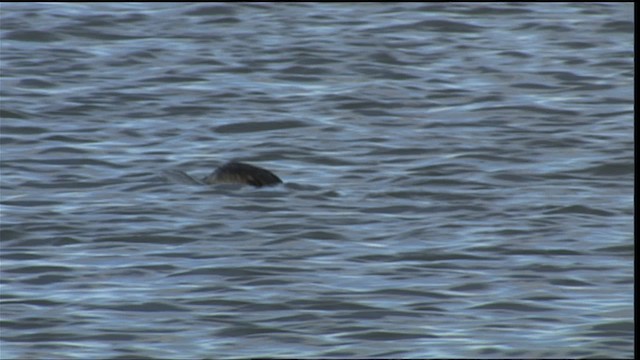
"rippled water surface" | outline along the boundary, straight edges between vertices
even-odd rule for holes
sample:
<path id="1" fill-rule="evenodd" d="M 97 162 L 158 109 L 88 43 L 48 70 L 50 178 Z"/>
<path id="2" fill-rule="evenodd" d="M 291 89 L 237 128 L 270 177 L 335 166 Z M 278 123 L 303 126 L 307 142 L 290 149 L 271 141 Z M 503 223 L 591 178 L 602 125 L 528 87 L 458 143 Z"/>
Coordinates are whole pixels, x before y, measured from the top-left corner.
<path id="1" fill-rule="evenodd" d="M 500 357 L 632 358 L 634 342 L 633 301 L 633 79 L 633 3 L 470 3 L 243 4 L 229 3 L 1 3 L 1 61 L 1 359 L 78 359 L 298 357 L 349 358 Z M 232 158 L 270 169 L 286 182 L 281 186 L 259 189 L 237 185 L 204 186 L 162 175 L 181 170 L 199 179 Z"/>

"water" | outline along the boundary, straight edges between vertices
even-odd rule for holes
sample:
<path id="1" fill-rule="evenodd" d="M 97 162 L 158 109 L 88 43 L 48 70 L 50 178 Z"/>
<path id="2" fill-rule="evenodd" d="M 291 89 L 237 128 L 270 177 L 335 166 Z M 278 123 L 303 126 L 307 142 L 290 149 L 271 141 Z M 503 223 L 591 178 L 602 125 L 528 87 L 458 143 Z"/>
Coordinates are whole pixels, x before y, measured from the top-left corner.
<path id="1" fill-rule="evenodd" d="M 441 3 L 280 4 L 2 3 L 1 8 L 1 283 L 1 359 L 78 359 L 298 357 L 348 358 L 413 357 L 629 358 L 634 356 L 633 287 L 633 150 L 634 8 L 632 3 L 445 4 Z M 272 188 L 191 185 L 162 176 L 163 172 L 183 171 L 199 179 L 232 158 L 273 170 L 286 184 Z"/>

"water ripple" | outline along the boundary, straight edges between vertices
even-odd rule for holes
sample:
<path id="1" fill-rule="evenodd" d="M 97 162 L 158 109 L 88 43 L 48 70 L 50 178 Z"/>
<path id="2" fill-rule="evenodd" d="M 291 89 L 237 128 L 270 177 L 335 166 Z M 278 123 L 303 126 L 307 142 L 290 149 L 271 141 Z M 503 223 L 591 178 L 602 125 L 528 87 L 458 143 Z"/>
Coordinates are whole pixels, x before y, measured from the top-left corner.
<path id="1" fill-rule="evenodd" d="M 345 4 L 323 3 L 93 3 L 3 3 L 0 26 L 2 68 L 0 141 L 1 359 L 32 359 L 231 358 L 630 358 L 634 348 L 633 297 L 634 67 L 633 6 L 626 3 L 371 3 Z M 269 168 L 285 181 L 281 186 L 258 189 L 237 185 L 208 186 L 196 181 L 233 158 Z"/>

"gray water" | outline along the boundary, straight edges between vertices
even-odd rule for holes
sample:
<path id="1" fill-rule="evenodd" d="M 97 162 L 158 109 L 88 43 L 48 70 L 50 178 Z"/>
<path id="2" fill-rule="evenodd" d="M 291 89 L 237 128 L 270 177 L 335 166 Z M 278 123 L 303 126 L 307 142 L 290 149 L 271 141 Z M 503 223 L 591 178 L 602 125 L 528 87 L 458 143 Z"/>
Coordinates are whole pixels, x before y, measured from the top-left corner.
<path id="1" fill-rule="evenodd" d="M 633 287 L 633 158 L 634 8 L 632 3 L 414 3 L 298 4 L 174 3 L 2 3 L 1 8 L 1 340 L 1 359 L 205 359 L 257 357 L 396 358 L 457 357 L 484 358 L 629 358 L 634 356 Z M 202 186 L 162 175 L 183 171 L 198 179 L 232 158 L 266 168 L 283 178 L 285 185 L 260 189 L 237 185 Z"/>

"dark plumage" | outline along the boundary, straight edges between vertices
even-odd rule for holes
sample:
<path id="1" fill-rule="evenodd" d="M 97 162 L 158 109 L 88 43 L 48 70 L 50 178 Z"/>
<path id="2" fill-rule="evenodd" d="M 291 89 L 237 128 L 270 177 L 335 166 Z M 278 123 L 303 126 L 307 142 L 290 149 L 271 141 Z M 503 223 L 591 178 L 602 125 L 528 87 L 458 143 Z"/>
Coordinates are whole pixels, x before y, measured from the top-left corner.
<path id="1" fill-rule="evenodd" d="M 244 163 L 236 162 L 229 162 L 218 168 L 208 176 L 203 179 L 204 183 L 211 184 L 231 183 L 234 184 L 248 184 L 257 187 L 276 185 L 283 182 L 281 179 L 271 172 L 265 169 Z"/>

